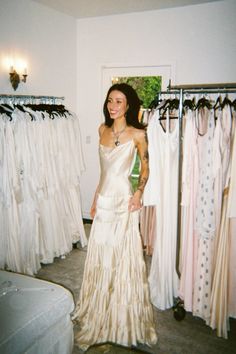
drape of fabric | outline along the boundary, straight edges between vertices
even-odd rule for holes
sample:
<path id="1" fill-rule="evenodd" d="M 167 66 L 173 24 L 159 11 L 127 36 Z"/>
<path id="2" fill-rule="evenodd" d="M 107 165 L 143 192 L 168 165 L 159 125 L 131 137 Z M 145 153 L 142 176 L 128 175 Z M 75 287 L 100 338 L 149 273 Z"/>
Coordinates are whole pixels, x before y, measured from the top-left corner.
<path id="1" fill-rule="evenodd" d="M 229 284 L 228 289 L 228 317 L 236 318 L 236 300 L 235 296 L 236 292 L 236 243 L 236 218 L 230 218 L 229 235 L 230 239 L 229 254 L 229 275 L 228 273 L 229 278 L 228 283 Z"/>
<path id="2" fill-rule="evenodd" d="M 178 150 L 179 128 L 178 121 L 174 121 L 174 126 L 172 131 L 169 130 L 170 124 L 169 114 L 167 114 L 166 125 L 165 131 L 159 121 L 159 111 L 157 110 L 150 120 L 147 131 L 149 146 L 150 175 L 144 193 L 144 205 L 156 205 L 156 232 L 149 279 L 151 298 L 152 303 L 159 309 L 164 309 L 172 307 L 178 291 L 178 277 L 176 268 L 177 221 L 178 173 Z"/>
<path id="3" fill-rule="evenodd" d="M 236 236 L 235 238 L 236 232 L 236 144 L 235 140 L 236 118 L 236 113 L 233 109 L 232 114 L 232 148 L 231 146 L 232 151 L 230 173 L 230 186 L 228 200 L 228 214 L 227 214 L 230 219 L 230 244 L 229 267 L 229 283 L 228 304 L 228 316 L 231 317 L 236 318 L 236 296 L 235 298 L 236 290 Z"/>
<path id="4" fill-rule="evenodd" d="M 156 232 L 156 213 L 155 206 L 143 206 L 140 212 L 140 230 L 145 251 L 147 255 L 152 255 L 154 247 L 155 238 Z"/>
<path id="5" fill-rule="evenodd" d="M 0 268 L 27 274 L 35 274 L 41 267 L 40 263 L 48 263 L 53 262 L 54 257 L 64 255 L 71 251 L 73 242 L 80 241 L 83 246 L 88 244 L 83 225 L 80 198 L 80 177 L 84 167 L 80 135 L 79 123 L 77 117 L 71 113 L 64 117 L 55 114 L 52 120 L 47 112 L 35 111 L 28 107 L 23 106 L 24 112 L 16 107 L 12 112 L 11 121 L 7 115 L 1 114 L 0 125 L 0 173 L 1 177 L 0 184 L 1 237 Z"/>
<path id="6" fill-rule="evenodd" d="M 230 177 L 230 186 L 228 206 L 228 212 L 227 216 L 231 218 L 236 218 L 236 140 L 235 136 L 236 126 L 236 111 L 233 111 L 232 114 L 233 119 L 232 124 L 232 139 L 231 152 L 230 173 L 228 177 L 229 179 Z"/>
<path id="7" fill-rule="evenodd" d="M 220 227 L 220 231 L 217 238 L 216 246 L 215 266 L 213 280 L 211 303 L 211 317 L 209 323 L 212 328 L 217 330 L 217 335 L 228 339 L 229 323 L 229 303 L 233 309 L 232 304 L 235 304 L 235 299 L 232 303 L 232 283 L 229 285 L 229 279 L 234 276 L 233 271 L 235 264 L 231 269 L 230 266 L 230 259 L 236 257 L 232 253 L 233 249 L 235 252 L 234 239 L 232 239 L 232 235 L 230 227 L 230 220 L 229 216 L 232 211 L 229 201 L 232 197 L 234 193 L 234 181 L 235 175 L 236 153 L 235 127 L 233 127 L 231 144 L 232 146 L 231 158 L 228 171 L 226 171 L 228 175 L 225 179 L 226 183 L 224 191 L 222 211 Z M 229 114 L 231 119 L 230 111 L 228 111 Z M 232 275 L 230 276 L 231 271 Z"/>
<path id="8" fill-rule="evenodd" d="M 212 167 L 213 161 L 212 157 L 214 129 L 215 128 L 214 119 L 214 111 L 205 108 L 197 111 L 198 135 L 199 172 L 196 212 L 196 221 L 195 226 L 197 241 L 197 262 L 194 285 L 193 308 L 193 314 L 202 318 L 207 321 L 210 319 L 210 302 L 212 283 L 212 263 L 214 251 L 215 229 L 214 200 L 214 180 Z M 202 127 L 206 124 L 206 128 Z"/>
<path id="9" fill-rule="evenodd" d="M 216 236 L 215 249 L 213 263 L 213 270 L 214 272 L 215 263 L 217 262 L 217 258 L 216 254 L 218 250 L 218 244 L 220 228 L 221 218 L 221 214 L 223 203 L 223 193 L 226 183 L 226 179 L 228 171 L 230 158 L 231 140 L 231 133 L 232 123 L 231 110 L 229 105 L 227 105 L 219 111 L 216 122 L 213 141 L 213 164 L 214 186 L 215 223 L 215 232 Z"/>
<path id="10" fill-rule="evenodd" d="M 216 255 L 217 260 L 214 271 L 214 275 L 212 283 L 211 298 L 211 317 L 207 322 L 213 329 L 217 328 L 217 335 L 226 338 L 228 337 L 229 324 L 228 321 L 228 310 L 227 306 L 228 298 L 228 288 L 229 254 L 229 218 L 227 218 L 228 189 L 226 189 L 224 193 L 223 202 L 221 221 L 220 228 L 218 244 Z"/>
<path id="11" fill-rule="evenodd" d="M 135 159 L 136 150 L 133 140 L 113 148 L 100 145 L 99 150 L 100 154 L 101 176 L 99 186 L 99 193 L 96 208 L 96 214 L 93 222 L 89 239 L 83 279 L 79 300 L 72 318 L 80 323 L 80 329 L 75 338 L 75 342 L 83 350 L 97 343 L 113 342 L 125 346 L 136 346 L 139 342 L 149 345 L 156 344 L 157 338 L 154 323 L 152 306 L 149 297 L 149 288 L 143 254 L 143 250 L 139 228 L 139 211 L 129 212 L 128 205 L 132 192 L 129 179 Z"/>
<path id="12" fill-rule="evenodd" d="M 195 111 L 187 110 L 185 117 L 185 125 L 183 145 L 183 155 L 182 176 L 181 213 L 182 222 L 181 223 L 181 241 L 179 269 L 181 274 L 180 279 L 179 292 L 179 296 L 184 302 L 185 309 L 192 312 L 193 308 L 193 299 L 194 277 L 196 269 L 196 243 L 195 230 L 196 208 L 199 173 L 198 162 L 197 139 L 198 135 L 196 125 Z"/>
<path id="13" fill-rule="evenodd" d="M 160 157 L 158 157 L 158 141 L 156 138 L 157 130 L 155 129 L 159 126 L 158 117 L 158 111 L 152 115 L 147 128 L 148 142 L 149 165 L 149 176 L 143 195 L 143 206 L 154 206 L 158 204 L 159 200 L 159 190 L 157 181 L 159 177 L 159 165 L 158 167 Z"/>

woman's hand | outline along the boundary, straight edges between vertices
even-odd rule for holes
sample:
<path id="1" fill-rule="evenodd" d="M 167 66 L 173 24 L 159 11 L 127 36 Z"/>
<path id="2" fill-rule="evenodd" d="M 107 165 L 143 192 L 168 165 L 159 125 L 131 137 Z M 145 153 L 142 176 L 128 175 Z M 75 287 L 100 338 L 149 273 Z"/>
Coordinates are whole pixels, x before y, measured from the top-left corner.
<path id="1" fill-rule="evenodd" d="M 99 188 L 100 182 L 97 187 L 95 192 L 94 197 L 91 208 L 90 209 L 90 215 L 92 219 L 93 219 L 96 213 L 97 197 L 98 199 Z"/>
<path id="2" fill-rule="evenodd" d="M 90 211 L 90 215 L 93 220 L 96 213 L 96 202 L 94 201 L 91 207 Z"/>
<path id="3" fill-rule="evenodd" d="M 137 190 L 131 198 L 130 197 L 128 208 L 129 212 L 131 212 L 141 209 L 142 205 L 141 198 L 142 192 L 141 194 L 140 190 Z"/>

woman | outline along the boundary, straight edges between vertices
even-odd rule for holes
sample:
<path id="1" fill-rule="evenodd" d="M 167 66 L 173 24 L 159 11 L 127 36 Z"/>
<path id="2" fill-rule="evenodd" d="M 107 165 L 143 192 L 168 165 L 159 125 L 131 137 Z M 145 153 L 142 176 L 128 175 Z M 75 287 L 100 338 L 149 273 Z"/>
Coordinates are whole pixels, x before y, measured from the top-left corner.
<path id="1" fill-rule="evenodd" d="M 147 181 L 149 172 L 148 163 L 148 148 L 145 129 L 138 119 L 140 104 L 139 98 L 133 88 L 126 84 L 115 84 L 108 91 L 104 106 L 105 123 L 100 126 L 99 130 L 100 142 L 99 147 L 101 171 L 100 181 L 96 191 L 91 209 L 91 216 L 93 220 L 89 241 L 83 280 L 78 304 L 73 318 L 78 320 L 81 329 L 75 339 L 80 348 L 84 350 L 94 344 L 109 342 L 115 343 L 125 346 L 136 346 L 140 343 L 150 345 L 155 344 L 157 340 L 153 322 L 153 313 L 149 298 L 149 291 L 139 229 L 139 212 L 143 190 Z M 135 161 L 136 149 L 140 157 L 141 167 L 139 181 L 137 190 L 133 193 L 129 178 Z"/>

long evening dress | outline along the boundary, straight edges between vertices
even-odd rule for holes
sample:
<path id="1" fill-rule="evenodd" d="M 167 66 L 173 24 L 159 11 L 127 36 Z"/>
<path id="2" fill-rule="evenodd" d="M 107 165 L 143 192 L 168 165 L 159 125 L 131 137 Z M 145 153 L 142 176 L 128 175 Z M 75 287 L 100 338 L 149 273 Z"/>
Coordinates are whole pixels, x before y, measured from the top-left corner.
<path id="1" fill-rule="evenodd" d="M 139 211 L 128 212 L 128 203 L 132 193 L 130 178 L 136 155 L 136 150 L 133 140 L 113 148 L 104 146 L 100 144 L 99 149 L 101 170 L 101 174 L 97 204 L 96 213 L 92 226 L 89 240 L 82 285 L 79 300 L 73 318 L 79 322 L 80 326 L 79 332 L 75 339 L 76 344 L 83 350 L 94 344 L 110 342 L 125 346 L 135 346 L 139 343 L 149 345 L 155 344 L 157 340 L 156 332 L 154 327 L 153 312 L 149 297 L 149 287 L 146 274 L 146 267 L 143 256 L 143 252 L 139 228 Z"/>

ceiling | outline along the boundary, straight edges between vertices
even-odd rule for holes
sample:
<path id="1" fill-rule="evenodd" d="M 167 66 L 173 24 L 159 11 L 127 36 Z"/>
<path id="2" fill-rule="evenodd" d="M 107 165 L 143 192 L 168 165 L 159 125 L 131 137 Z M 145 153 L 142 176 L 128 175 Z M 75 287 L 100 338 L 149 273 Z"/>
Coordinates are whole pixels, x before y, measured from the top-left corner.
<path id="1" fill-rule="evenodd" d="M 56 10 L 77 18 L 97 17 L 102 16 L 121 14 L 154 10 L 175 7 L 183 6 L 192 5 L 210 2 L 219 1 L 220 0 L 32 0 L 34 1 L 43 4 Z"/>

